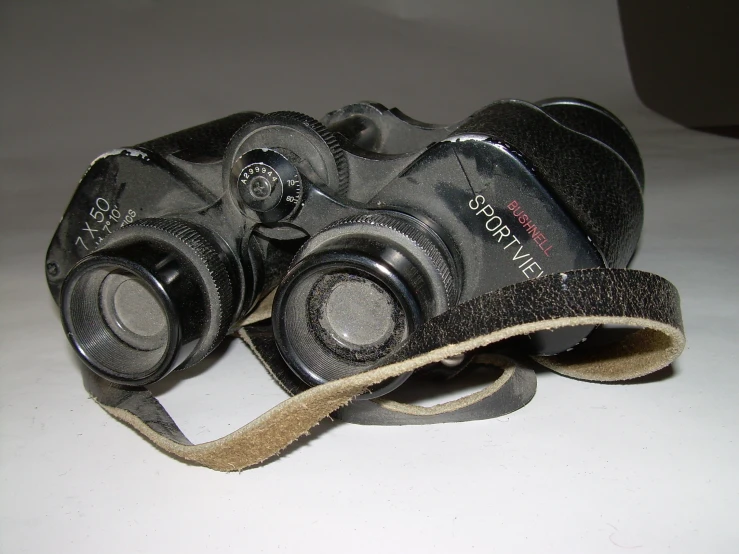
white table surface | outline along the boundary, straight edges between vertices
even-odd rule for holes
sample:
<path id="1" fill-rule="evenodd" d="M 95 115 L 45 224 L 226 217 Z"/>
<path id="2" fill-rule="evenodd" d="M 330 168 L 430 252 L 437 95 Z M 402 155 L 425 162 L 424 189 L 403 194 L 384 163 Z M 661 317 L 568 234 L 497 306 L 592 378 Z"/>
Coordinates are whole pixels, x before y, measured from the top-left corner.
<path id="1" fill-rule="evenodd" d="M 0 167 L 0 552 L 470 552 L 734 552 L 739 538 L 738 418 L 739 412 L 739 254 L 739 142 L 683 129 L 640 107 L 631 89 L 614 7 L 584 1 L 568 3 L 563 15 L 546 3 L 459 5 L 451 14 L 440 2 L 360 2 L 283 8 L 213 2 L 207 10 L 142 0 L 121 6 L 111 2 L 4 5 L 0 50 L 3 74 Z M 499 97 L 537 98 L 565 94 L 587 97 L 612 108 L 633 131 L 644 158 L 647 176 L 645 229 L 633 267 L 657 273 L 675 282 L 681 294 L 688 344 L 683 356 L 659 380 L 631 385 L 598 385 L 541 372 L 535 399 L 522 410 L 497 420 L 421 427 L 380 428 L 327 422 L 276 460 L 242 473 L 224 474 L 175 461 L 105 414 L 87 395 L 44 280 L 44 251 L 85 166 L 96 154 L 243 109 L 294 109 L 315 115 L 364 97 L 379 100 L 425 120 L 452 121 Z M 219 349 L 213 361 L 155 387 L 160 399 L 193 442 L 208 441 L 238 428 L 285 398 L 244 346 L 234 339 Z"/>

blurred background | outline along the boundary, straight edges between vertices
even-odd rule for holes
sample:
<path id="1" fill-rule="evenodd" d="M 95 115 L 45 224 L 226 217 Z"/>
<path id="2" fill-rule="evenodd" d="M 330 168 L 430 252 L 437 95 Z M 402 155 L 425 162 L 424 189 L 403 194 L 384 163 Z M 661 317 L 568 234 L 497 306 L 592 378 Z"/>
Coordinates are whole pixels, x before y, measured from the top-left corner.
<path id="1" fill-rule="evenodd" d="M 496 2 L 477 0 L 455 3 L 438 0 L 331 0 L 279 2 L 105 0 L 88 2 L 20 2 L 3 4 L 3 154 L 11 158 L 34 154 L 65 159 L 73 155 L 79 169 L 102 150 L 141 141 L 238 111 L 291 109 L 319 117 L 328 111 L 365 98 L 398 107 L 417 119 L 444 122 L 458 121 L 492 100 L 508 97 L 536 100 L 565 93 L 598 101 L 617 113 L 636 103 L 628 72 L 616 3 L 581 0 L 557 2 Z"/>
<path id="2" fill-rule="evenodd" d="M 241 110 L 270 111 L 289 108 L 318 117 L 332 109 L 366 98 L 401 108 L 418 119 L 441 122 L 457 121 L 488 102 L 508 96 L 532 101 L 563 94 L 591 99 L 620 114 L 640 108 L 629 72 L 630 61 L 639 93 L 649 107 L 691 127 L 726 127 L 739 124 L 737 56 L 739 41 L 733 27 L 739 18 L 739 5 L 728 0 L 676 3 L 665 0 L 605 2 L 562 0 L 557 2 L 468 0 L 334 0 L 265 2 L 136 0 L 121 1 L 2 2 L 2 150 L 5 157 L 16 158 L 31 153 L 84 163 L 103 149 L 133 143 Z"/>

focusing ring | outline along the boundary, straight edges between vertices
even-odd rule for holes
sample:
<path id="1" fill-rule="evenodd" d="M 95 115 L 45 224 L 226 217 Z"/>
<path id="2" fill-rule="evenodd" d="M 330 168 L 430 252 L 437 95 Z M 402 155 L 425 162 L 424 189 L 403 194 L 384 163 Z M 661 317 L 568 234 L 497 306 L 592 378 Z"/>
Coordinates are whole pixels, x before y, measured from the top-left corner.
<path id="1" fill-rule="evenodd" d="M 190 251 L 193 257 L 199 260 L 201 268 L 199 272 L 201 278 L 205 281 L 206 290 L 213 293 L 207 295 L 211 314 L 216 316 L 216 325 L 211 324 L 211 329 L 215 329 L 215 335 L 208 348 L 197 353 L 197 359 L 191 360 L 190 364 L 195 363 L 209 354 L 223 339 L 227 333 L 233 316 L 234 304 L 233 292 L 234 287 L 225 264 L 222 259 L 223 254 L 204 236 L 203 231 L 193 225 L 180 220 L 161 218 L 141 219 L 129 225 L 125 229 L 147 228 L 157 230 L 180 242 L 185 249 Z"/>
<path id="2" fill-rule="evenodd" d="M 420 228 L 421 223 L 401 213 L 390 213 L 378 212 L 349 217 L 335 222 L 324 228 L 321 232 L 325 232 L 335 228 L 354 225 L 367 225 L 381 227 L 397 233 L 415 245 L 427 258 L 436 271 L 442 283 L 449 304 L 455 303 L 457 295 L 457 289 L 452 269 L 447 260 L 451 260 L 451 256 L 441 240 L 431 240 L 431 230 Z M 308 242 L 297 255 L 297 259 L 301 258 L 302 253 L 312 248 Z"/>
<path id="3" fill-rule="evenodd" d="M 301 113 L 292 111 L 278 111 L 260 117 L 255 121 L 268 123 L 274 121 L 288 122 L 292 121 L 309 128 L 317 134 L 323 142 L 333 158 L 338 176 L 337 181 L 331 188 L 339 195 L 345 195 L 349 184 L 349 172 L 345 154 L 334 134 L 330 131 L 319 121 L 311 117 Z"/>
<path id="4" fill-rule="evenodd" d="M 372 240 L 397 246 L 403 248 L 422 269 L 421 281 L 409 284 L 417 288 L 430 284 L 434 290 L 434 298 L 439 301 L 426 315 L 430 317 L 442 312 L 458 301 L 457 277 L 454 271 L 453 258 L 444 242 L 429 228 L 417 219 L 400 212 L 377 212 L 349 217 L 330 224 L 305 243 L 296 256 L 293 264 L 315 251 L 334 248 L 337 241 L 341 241 L 346 237 L 367 236 Z"/>

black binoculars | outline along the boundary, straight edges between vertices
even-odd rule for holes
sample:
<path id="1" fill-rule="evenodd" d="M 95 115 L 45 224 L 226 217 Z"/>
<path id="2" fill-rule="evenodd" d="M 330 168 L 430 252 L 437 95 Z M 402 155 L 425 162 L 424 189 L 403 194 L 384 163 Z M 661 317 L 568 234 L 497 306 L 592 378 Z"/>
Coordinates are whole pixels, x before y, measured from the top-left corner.
<path id="1" fill-rule="evenodd" d="M 68 338 L 89 369 L 119 385 L 143 386 L 200 361 L 273 290 L 272 321 L 276 345 L 290 370 L 308 387 L 378 367 L 423 323 L 460 303 L 514 283 L 580 268 L 625 267 L 636 249 L 643 221 L 643 166 L 636 146 L 626 127 L 606 109 L 581 99 L 557 98 L 533 104 L 517 100 L 497 101 L 453 125 L 425 124 L 374 102 L 356 103 L 327 114 L 320 122 L 298 112 L 241 113 L 134 146 L 108 152 L 95 160 L 84 175 L 50 244 L 45 271 Z M 533 333 L 520 347 L 547 356 L 578 346 L 593 328 L 582 326 Z M 375 389 L 373 397 L 389 392 L 405 380 L 405 375 Z"/>

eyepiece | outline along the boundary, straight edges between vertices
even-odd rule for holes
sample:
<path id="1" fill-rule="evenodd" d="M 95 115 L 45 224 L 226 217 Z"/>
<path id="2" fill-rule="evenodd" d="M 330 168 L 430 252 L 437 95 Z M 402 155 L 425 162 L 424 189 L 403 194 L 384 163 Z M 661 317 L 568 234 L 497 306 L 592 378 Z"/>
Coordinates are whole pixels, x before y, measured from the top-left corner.
<path id="1" fill-rule="evenodd" d="M 87 258 L 72 271 L 65 284 L 62 300 L 62 318 L 68 337 L 80 356 L 94 371 L 107 379 L 120 384 L 140 385 L 156 381 L 168 372 L 180 341 L 180 327 L 177 313 L 170 299 L 154 277 L 141 266 L 113 258 L 97 257 L 93 259 Z M 137 311 L 137 307 L 145 306 L 145 312 Z"/>
<path id="2" fill-rule="evenodd" d="M 337 351 L 345 350 L 356 359 L 364 358 L 367 353 L 374 354 L 386 347 L 395 336 L 407 334 L 407 322 L 404 314 L 389 291 L 369 278 L 349 273 L 327 275 L 319 279 L 309 294 L 309 311 L 317 316 L 319 337 L 326 346 Z M 364 302 L 357 302 L 357 298 L 362 298 Z"/>
<path id="3" fill-rule="evenodd" d="M 106 325 L 125 343 L 138 350 L 151 351 L 160 348 L 166 344 L 168 324 L 166 314 L 155 294 L 149 287 L 144 280 L 124 270 L 111 271 L 103 280 L 100 286 L 100 310 Z"/>
<path id="4" fill-rule="evenodd" d="M 155 382 L 174 370 L 194 364 L 210 352 L 224 337 L 234 316 L 235 277 L 229 269 L 225 254 L 216 239 L 200 228 L 184 221 L 164 219 L 145 219 L 128 226 L 110 237 L 105 247 L 82 259 L 69 273 L 62 287 L 61 304 L 62 320 L 69 339 L 78 354 L 93 371 L 114 383 L 139 386 Z"/>
<path id="5" fill-rule="evenodd" d="M 318 233 L 304 245 L 276 294 L 273 313 L 280 315 L 273 320 L 277 346 L 291 369 L 307 384 L 314 385 L 363 372 L 376 366 L 395 351 L 424 320 L 440 313 L 456 301 L 456 287 L 449 254 L 441 240 L 420 221 L 400 213 L 379 212 L 339 221 Z M 408 376 L 403 376 L 375 388 L 368 397 L 380 396 L 399 386 Z"/>

